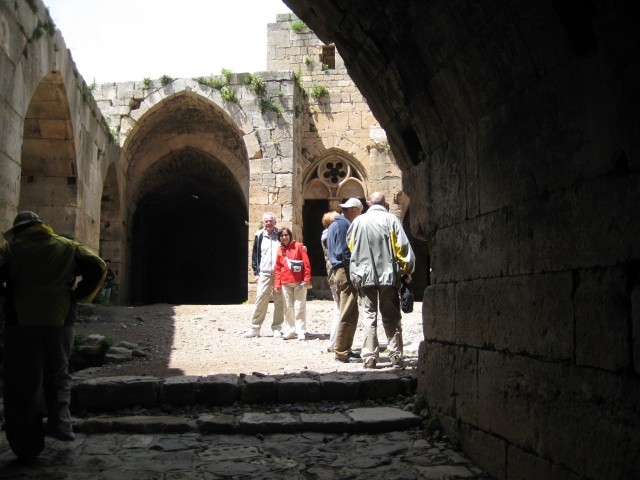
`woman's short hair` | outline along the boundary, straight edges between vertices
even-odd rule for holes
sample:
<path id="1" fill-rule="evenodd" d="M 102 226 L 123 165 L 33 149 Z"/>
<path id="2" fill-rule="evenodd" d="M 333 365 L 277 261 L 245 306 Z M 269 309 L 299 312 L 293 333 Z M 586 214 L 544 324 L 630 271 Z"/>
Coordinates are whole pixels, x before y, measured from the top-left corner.
<path id="1" fill-rule="evenodd" d="M 330 211 L 325 213 L 322 217 L 322 224 L 325 229 L 329 227 L 329 226 L 335 219 L 339 214 L 335 211 Z"/>

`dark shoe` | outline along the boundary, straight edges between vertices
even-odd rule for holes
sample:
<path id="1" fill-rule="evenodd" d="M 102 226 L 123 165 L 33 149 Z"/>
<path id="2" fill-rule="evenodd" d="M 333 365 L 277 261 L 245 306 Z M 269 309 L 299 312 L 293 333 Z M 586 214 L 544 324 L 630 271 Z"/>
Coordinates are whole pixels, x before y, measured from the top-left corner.
<path id="1" fill-rule="evenodd" d="M 375 358 L 371 357 L 370 357 L 366 359 L 365 359 L 363 365 L 365 369 L 375 369 L 376 367 L 377 362 Z"/>
<path id="2" fill-rule="evenodd" d="M 342 355 L 336 355 L 336 360 L 337 360 L 344 363 L 359 363 L 361 362 L 361 358 L 360 354 L 350 351 L 346 356 Z"/>
<path id="3" fill-rule="evenodd" d="M 401 355 L 394 355 L 390 357 L 390 361 L 393 368 L 396 369 L 403 369 L 405 368 L 405 364 L 404 360 Z"/>

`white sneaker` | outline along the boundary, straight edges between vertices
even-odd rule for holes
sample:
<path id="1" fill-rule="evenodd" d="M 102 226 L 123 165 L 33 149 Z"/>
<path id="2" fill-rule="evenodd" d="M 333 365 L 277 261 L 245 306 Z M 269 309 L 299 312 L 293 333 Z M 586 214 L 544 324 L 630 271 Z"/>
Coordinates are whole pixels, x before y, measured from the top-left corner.
<path id="1" fill-rule="evenodd" d="M 306 340 L 306 338 L 305 333 L 300 333 L 297 335 L 297 339 L 302 341 Z"/>
<path id="2" fill-rule="evenodd" d="M 273 337 L 276 338 L 281 338 L 282 336 L 282 332 L 279 330 L 274 330 L 273 333 Z"/>
<path id="3" fill-rule="evenodd" d="M 285 340 L 290 340 L 296 338 L 296 336 L 295 332 L 291 332 L 291 333 L 286 334 L 282 336 L 282 339 Z"/>
<path id="4" fill-rule="evenodd" d="M 244 336 L 247 338 L 258 337 L 260 336 L 259 330 L 251 329 L 246 332 L 245 332 Z"/>

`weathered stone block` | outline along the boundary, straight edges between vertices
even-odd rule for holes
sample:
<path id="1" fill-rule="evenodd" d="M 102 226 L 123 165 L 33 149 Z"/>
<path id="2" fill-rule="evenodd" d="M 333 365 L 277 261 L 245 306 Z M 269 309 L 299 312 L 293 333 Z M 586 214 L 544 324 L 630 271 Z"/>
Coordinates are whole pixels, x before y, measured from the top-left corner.
<path id="1" fill-rule="evenodd" d="M 395 408 L 387 407 L 375 407 L 371 408 L 358 408 L 346 411 L 346 415 L 353 421 L 353 431 L 357 433 L 375 433 L 398 430 L 403 430 L 417 426 L 422 422 L 420 417 L 411 413 Z"/>
<path id="2" fill-rule="evenodd" d="M 506 219 L 505 211 L 497 211 L 466 222 L 441 228 L 436 233 L 435 247 L 432 251 L 431 262 L 439 283 L 476 278 L 498 277 L 508 273 L 508 261 Z"/>
<path id="3" fill-rule="evenodd" d="M 456 311 L 448 307 L 455 304 L 456 298 L 456 283 L 443 284 L 431 285 L 425 289 L 424 298 L 423 317 L 424 335 L 425 339 L 432 341 L 453 342 L 455 334 L 456 318 Z"/>
<path id="4" fill-rule="evenodd" d="M 217 375 L 207 376 L 200 379 L 198 390 L 198 401 L 203 404 L 220 405 L 226 405 L 231 404 L 239 398 L 240 389 L 237 375 L 227 374 L 219 374 Z"/>
<path id="5" fill-rule="evenodd" d="M 430 342 L 424 342 L 420 348 L 419 356 L 420 362 L 419 367 L 418 388 L 418 392 L 426 395 L 429 406 L 436 411 L 441 411 L 448 415 L 454 415 L 455 411 L 455 395 L 456 395 L 454 383 L 455 373 L 455 352 L 458 348 L 448 345 Z"/>
<path id="6" fill-rule="evenodd" d="M 627 347 L 630 343 L 628 323 L 631 313 L 631 304 L 628 300 L 628 272 L 622 266 L 608 269 L 584 270 L 579 272 L 574 300 L 576 333 L 575 332 L 576 364 L 615 371 L 626 368 L 632 363 L 631 352 Z"/>
<path id="7" fill-rule="evenodd" d="M 85 380 L 74 387 L 74 399 L 78 405 L 87 409 L 100 409 L 109 410 L 129 406 L 141 406 L 148 407 L 157 405 L 160 386 L 159 379 L 152 377 L 122 376 L 124 377 L 109 377 Z"/>
<path id="8" fill-rule="evenodd" d="M 301 413 L 300 416 L 301 431 L 326 432 L 344 433 L 352 431 L 352 424 L 351 419 L 341 413 Z"/>
<path id="9" fill-rule="evenodd" d="M 317 380 L 306 378 L 286 378 L 277 380 L 277 398 L 278 402 L 283 403 L 308 402 L 318 402 L 321 398 L 321 383 Z"/>
<path id="10" fill-rule="evenodd" d="M 471 282 L 461 282 L 457 284 L 455 333 L 457 344 L 523 353 L 565 361 L 573 358 L 573 311 L 572 300 L 573 290 L 572 275 L 568 273 L 520 277 L 512 277 L 492 279 L 481 279 Z"/>
<path id="11" fill-rule="evenodd" d="M 300 430 L 300 421 L 289 413 L 270 413 L 270 414 L 255 412 L 249 412 L 243 414 L 238 421 L 238 428 L 243 434 L 272 433 L 291 433 Z"/>
<path id="12" fill-rule="evenodd" d="M 457 434 L 460 445 L 465 453 L 480 467 L 489 472 L 498 480 L 504 480 L 507 466 L 506 459 L 506 444 L 505 440 L 488 434 L 469 425 L 464 423 L 459 425 Z"/>
<path id="13" fill-rule="evenodd" d="M 330 374 L 328 375 L 323 375 L 320 380 L 321 386 L 321 397 L 324 400 L 339 401 L 350 401 L 357 400 L 359 396 L 360 381 L 354 376 L 334 374 Z"/>
<path id="14" fill-rule="evenodd" d="M 236 428 L 235 425 L 235 419 L 233 415 L 219 414 L 206 414 L 204 415 L 200 415 L 196 421 L 196 424 L 200 432 L 204 434 L 210 434 L 214 433 L 225 434 L 234 433 Z"/>
<path id="15" fill-rule="evenodd" d="M 398 396 L 402 390 L 402 386 L 400 380 L 396 375 L 383 373 L 365 373 L 360 378 L 360 384 L 359 395 L 361 399 L 385 399 Z"/>
<path id="16" fill-rule="evenodd" d="M 175 405 L 192 405 L 196 403 L 199 377 L 195 376 L 174 376 L 165 378 L 161 385 L 160 398 L 161 403 Z"/>
<path id="17" fill-rule="evenodd" d="M 252 375 L 247 375 L 242 380 L 240 384 L 240 399 L 245 403 L 251 404 L 272 403 L 277 400 L 277 390 L 275 378 L 269 376 L 265 377 Z"/>

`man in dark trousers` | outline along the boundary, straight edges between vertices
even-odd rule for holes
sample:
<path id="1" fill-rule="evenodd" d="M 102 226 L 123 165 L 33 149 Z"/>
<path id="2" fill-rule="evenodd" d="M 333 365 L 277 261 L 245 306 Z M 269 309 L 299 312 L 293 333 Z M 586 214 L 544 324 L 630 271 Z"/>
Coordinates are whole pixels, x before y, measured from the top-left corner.
<path id="1" fill-rule="evenodd" d="M 0 247 L 0 283 L 6 283 L 5 317 L 4 380 L 5 431 L 10 446 L 21 461 L 31 461 L 44 449 L 44 433 L 64 441 L 74 440 L 69 409 L 71 388 L 68 365 L 73 339 L 73 326 L 76 316 L 77 302 L 90 302 L 101 286 L 107 270 L 105 262 L 87 247 L 73 240 L 57 235 L 33 212 L 23 211 L 16 216 L 12 228 L 4 234 L 7 243 Z M 39 409 L 43 393 L 47 409 L 47 423 L 44 429 Z"/>

